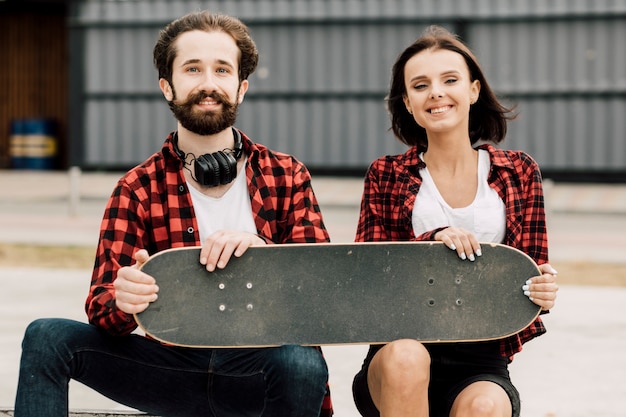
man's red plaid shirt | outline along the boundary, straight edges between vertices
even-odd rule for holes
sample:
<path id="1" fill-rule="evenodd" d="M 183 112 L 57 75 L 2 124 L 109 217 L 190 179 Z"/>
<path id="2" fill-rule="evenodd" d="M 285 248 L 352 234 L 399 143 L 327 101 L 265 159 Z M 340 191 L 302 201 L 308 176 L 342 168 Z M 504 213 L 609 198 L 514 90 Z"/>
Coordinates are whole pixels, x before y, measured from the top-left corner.
<path id="1" fill-rule="evenodd" d="M 121 311 L 116 307 L 113 283 L 120 267 L 134 264 L 134 254 L 140 249 L 146 249 L 150 255 L 169 248 L 201 245 L 200 238 L 191 198 L 184 176 L 182 162 L 173 149 L 171 133 L 161 150 L 122 177 L 115 188 L 108 202 L 100 229 L 100 235 L 89 295 L 86 301 L 86 310 L 89 322 L 115 335 L 128 335 L 138 326 L 132 316 Z M 245 170 L 255 224 L 259 235 L 267 241 L 274 243 L 309 243 L 328 242 L 329 238 L 310 180 L 310 174 L 303 164 L 289 155 L 272 151 L 263 145 L 253 143 L 243 132 L 244 152 L 249 156 Z M 329 392 L 323 404 L 322 416 L 333 415 Z"/>

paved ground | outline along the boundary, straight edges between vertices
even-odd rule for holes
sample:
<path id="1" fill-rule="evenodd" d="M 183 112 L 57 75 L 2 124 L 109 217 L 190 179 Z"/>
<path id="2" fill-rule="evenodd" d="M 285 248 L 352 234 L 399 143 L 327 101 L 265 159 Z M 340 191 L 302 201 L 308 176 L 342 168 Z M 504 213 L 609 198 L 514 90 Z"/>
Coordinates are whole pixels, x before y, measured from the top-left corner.
<path id="1" fill-rule="evenodd" d="M 557 305 L 545 321 L 550 333 L 527 345 L 511 366 L 512 377 L 523 398 L 523 417 L 609 417 L 624 416 L 626 354 L 626 288 L 564 285 L 561 289 Z M 0 171 L 0 242 L 56 244 L 95 246 L 99 221 L 107 198 L 119 174 L 93 173 L 73 176 L 58 172 Z M 626 263 L 626 185 L 587 185 L 547 184 L 547 202 L 552 262 L 583 261 Z M 84 320 L 83 302 L 87 292 L 90 270 L 43 270 L 32 264 L 18 268 L 0 268 L 0 406 L 11 406 L 15 393 L 21 339 L 24 328 L 32 319 L 47 316 L 59 316 Z M 353 239 L 361 190 L 361 179 L 315 178 L 314 184 L 332 239 L 337 242 L 348 242 Z M 359 368 L 366 346 L 325 347 L 331 374 L 331 382 L 337 417 L 357 417 L 350 392 L 351 378 Z M 107 409 L 122 408 L 79 384 L 72 383 L 70 403 L 73 408 Z"/>

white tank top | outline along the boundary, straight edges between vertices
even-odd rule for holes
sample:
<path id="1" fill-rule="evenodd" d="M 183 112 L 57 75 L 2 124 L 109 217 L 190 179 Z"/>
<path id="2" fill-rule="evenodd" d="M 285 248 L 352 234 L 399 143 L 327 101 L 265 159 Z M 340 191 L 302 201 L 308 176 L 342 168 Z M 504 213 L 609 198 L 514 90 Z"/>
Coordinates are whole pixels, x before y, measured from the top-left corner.
<path id="1" fill-rule="evenodd" d="M 480 149 L 478 153 L 478 187 L 474 200 L 470 205 L 460 208 L 452 208 L 444 201 L 426 167 L 419 170 L 423 181 L 416 198 L 412 214 L 412 223 L 415 237 L 437 228 L 449 226 L 463 228 L 472 232 L 480 242 L 502 243 L 505 235 L 506 221 L 504 203 L 496 191 L 490 187 L 487 180 L 490 170 L 490 161 L 488 151 Z"/>
<path id="2" fill-rule="evenodd" d="M 200 238 L 202 243 L 210 235 L 220 230 L 234 230 L 247 232 L 257 234 L 257 231 L 252 212 L 246 177 L 244 168 L 243 172 L 239 172 L 231 188 L 222 196 L 218 198 L 211 197 L 202 193 L 194 187 L 188 184 L 199 229 Z"/>

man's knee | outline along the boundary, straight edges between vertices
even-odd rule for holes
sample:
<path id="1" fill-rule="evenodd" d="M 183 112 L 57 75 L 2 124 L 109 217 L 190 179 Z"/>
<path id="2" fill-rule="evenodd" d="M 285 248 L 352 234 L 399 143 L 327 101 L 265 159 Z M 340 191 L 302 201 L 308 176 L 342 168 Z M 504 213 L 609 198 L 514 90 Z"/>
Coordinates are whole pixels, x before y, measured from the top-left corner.
<path id="1" fill-rule="evenodd" d="M 67 346 L 72 344 L 72 340 L 80 340 L 85 338 L 79 335 L 85 333 L 81 331 L 89 327 L 86 324 L 66 319 L 46 318 L 42 319 L 38 319 L 30 323 L 26 328 L 22 344 L 22 348 L 24 353 L 31 352 L 37 355 L 44 355 L 53 351 L 61 351 L 63 346 Z"/>
<path id="2" fill-rule="evenodd" d="M 278 354 L 275 358 L 279 363 L 275 365 L 282 367 L 285 372 L 294 375 L 295 378 L 302 379 L 319 383 L 325 383 L 328 379 L 328 372 L 327 365 L 320 351 L 312 347 L 299 346 L 295 345 L 286 345 L 278 348 Z"/>
<path id="3" fill-rule="evenodd" d="M 59 336 L 61 332 L 58 326 L 58 319 L 37 319 L 28 325 L 25 331 L 23 342 L 23 348 L 30 347 L 42 343 L 48 345 L 53 340 Z"/>

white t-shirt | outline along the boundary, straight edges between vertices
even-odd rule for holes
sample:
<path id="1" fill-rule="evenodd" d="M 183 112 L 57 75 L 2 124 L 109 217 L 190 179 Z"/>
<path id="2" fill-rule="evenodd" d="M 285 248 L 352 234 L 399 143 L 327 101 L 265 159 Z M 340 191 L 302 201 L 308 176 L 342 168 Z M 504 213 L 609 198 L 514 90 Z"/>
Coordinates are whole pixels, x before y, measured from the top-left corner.
<path id="1" fill-rule="evenodd" d="M 237 230 L 257 234 L 257 231 L 253 216 L 245 172 L 239 172 L 231 188 L 222 196 L 218 198 L 208 196 L 202 193 L 194 187 L 188 184 L 199 229 L 200 238 L 202 243 L 210 235 L 220 230 Z"/>
<path id="2" fill-rule="evenodd" d="M 415 237 L 437 228 L 449 226 L 454 227 L 460 227 L 472 232 L 480 242 L 500 243 L 504 240 L 506 226 L 505 209 L 504 203 L 496 191 L 490 187 L 487 180 L 490 170 L 490 161 L 488 151 L 480 149 L 478 153 L 478 187 L 474 200 L 470 205 L 460 208 L 452 208 L 444 201 L 426 167 L 419 170 L 423 181 L 416 198 L 412 214 L 412 223 Z"/>

